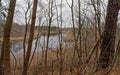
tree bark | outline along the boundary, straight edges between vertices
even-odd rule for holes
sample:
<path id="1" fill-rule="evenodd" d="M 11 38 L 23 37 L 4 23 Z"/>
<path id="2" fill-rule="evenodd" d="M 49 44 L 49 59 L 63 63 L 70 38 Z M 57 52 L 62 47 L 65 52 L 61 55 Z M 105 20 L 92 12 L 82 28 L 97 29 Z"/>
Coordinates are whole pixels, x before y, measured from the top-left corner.
<path id="1" fill-rule="evenodd" d="M 23 68 L 23 72 L 22 75 L 27 75 L 27 74 L 29 63 L 30 56 L 31 52 L 32 44 L 34 37 L 34 30 L 35 26 L 36 16 L 37 8 L 38 0 L 34 0 L 33 8 L 32 15 L 31 25 L 30 29 L 30 33 L 28 41 L 28 44 L 26 56 L 24 62 L 23 66 L 24 64 Z"/>
<path id="2" fill-rule="evenodd" d="M 2 47 L 2 52 L 1 56 L 2 54 L 1 58 L 2 57 L 0 61 L 1 68 L 0 71 L 0 75 L 11 75 L 10 68 L 10 34 L 12 26 L 14 13 L 16 2 L 16 0 L 10 0 L 9 8 L 8 13 L 8 15 L 6 23 L 4 27 L 4 33 Z"/>
<path id="3" fill-rule="evenodd" d="M 99 61 L 97 66 L 97 70 L 99 67 L 99 70 L 104 69 L 105 69 L 109 68 L 110 64 L 111 64 L 114 56 L 115 48 L 115 42 L 116 32 L 118 17 L 117 19 L 119 10 L 119 4 L 117 0 L 109 0 L 108 3 L 107 11 L 105 23 L 105 29 L 102 36 L 101 49 L 101 51 Z"/>

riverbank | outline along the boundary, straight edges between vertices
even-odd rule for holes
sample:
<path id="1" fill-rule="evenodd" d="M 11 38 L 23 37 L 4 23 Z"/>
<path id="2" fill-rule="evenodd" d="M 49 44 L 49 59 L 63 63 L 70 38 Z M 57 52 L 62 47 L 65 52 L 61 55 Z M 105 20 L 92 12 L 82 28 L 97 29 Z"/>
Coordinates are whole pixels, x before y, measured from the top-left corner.
<path id="1" fill-rule="evenodd" d="M 24 40 L 24 36 L 18 36 L 14 37 L 10 37 L 11 42 L 23 41 Z M 38 32 L 36 30 L 34 34 L 34 39 L 36 39 L 36 38 L 41 36 L 44 35 L 46 36 L 47 34 L 47 32 L 41 32 L 38 37 Z M 50 35 L 58 35 L 58 32 L 54 31 L 50 31 Z M 3 38 L 1 36 L 0 39 L 0 45 L 2 42 Z M 26 38 L 28 41 L 29 36 L 28 34 Z"/>
<path id="2" fill-rule="evenodd" d="M 10 37 L 10 40 L 11 42 L 22 41 L 24 40 L 24 36 L 19 36 L 17 37 Z M 36 39 L 37 37 L 41 37 L 36 35 L 38 35 L 38 33 L 37 33 L 34 34 L 34 39 Z M 0 38 L 0 45 L 2 43 L 3 39 L 4 38 Z M 28 39 L 30 37 L 28 36 L 25 38 Z"/>

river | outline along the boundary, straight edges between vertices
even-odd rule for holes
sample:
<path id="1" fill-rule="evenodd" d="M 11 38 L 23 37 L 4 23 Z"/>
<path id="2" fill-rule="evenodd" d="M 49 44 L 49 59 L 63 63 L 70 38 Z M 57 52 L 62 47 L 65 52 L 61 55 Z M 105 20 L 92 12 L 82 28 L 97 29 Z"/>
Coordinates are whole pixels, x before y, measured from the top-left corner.
<path id="1" fill-rule="evenodd" d="M 36 47 L 36 51 L 38 51 L 45 50 L 47 42 L 47 36 L 40 36 L 40 37 L 37 42 L 37 48 L 35 45 L 36 45 L 36 38 L 33 42 L 32 47 L 32 53 L 34 51 L 35 47 Z M 23 54 L 23 41 L 17 41 L 19 42 L 12 43 L 11 46 L 11 51 L 15 54 Z M 59 35 L 51 35 L 49 38 L 49 44 L 48 45 L 49 49 L 51 49 L 59 47 Z M 73 44 L 69 42 L 64 42 L 63 39 L 65 36 L 66 35 L 62 36 L 62 45 L 67 46 L 69 46 Z M 1 50 L 1 45 L 0 48 Z M 27 45 L 27 44 L 26 43 L 26 45 Z"/>

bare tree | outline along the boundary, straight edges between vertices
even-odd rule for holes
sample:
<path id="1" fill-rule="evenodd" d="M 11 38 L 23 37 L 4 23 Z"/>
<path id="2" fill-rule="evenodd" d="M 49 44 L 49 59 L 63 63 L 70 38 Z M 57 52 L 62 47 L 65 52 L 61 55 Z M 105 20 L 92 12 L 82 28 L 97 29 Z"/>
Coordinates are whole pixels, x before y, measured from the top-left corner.
<path id="1" fill-rule="evenodd" d="M 104 69 L 108 69 L 109 68 L 111 63 L 112 63 L 115 51 L 115 44 L 116 30 L 118 18 L 116 17 L 118 17 L 118 13 L 120 8 L 120 3 L 119 5 L 120 0 L 109 0 L 108 2 L 107 11 L 105 23 L 105 29 L 102 36 L 101 51 L 98 64 L 97 67 L 98 70 Z"/>
<path id="2" fill-rule="evenodd" d="M 4 34 L 3 38 L 2 49 L 1 60 L 0 60 L 2 68 L 1 67 L 0 75 L 4 75 L 2 74 L 7 75 L 11 75 L 10 66 L 10 34 L 12 26 L 14 13 L 15 8 L 16 4 L 16 0 L 10 0 L 9 8 L 8 13 L 8 15 L 5 26 L 4 27 Z"/>
<path id="3" fill-rule="evenodd" d="M 28 44 L 26 56 L 24 62 L 23 71 L 22 75 L 27 75 L 28 68 L 29 64 L 29 61 L 31 53 L 32 44 L 34 37 L 34 30 L 35 26 L 36 16 L 37 8 L 38 0 L 34 0 L 33 6 L 32 17 L 30 30 L 29 39 L 28 40 Z"/>
<path id="4" fill-rule="evenodd" d="M 48 14 L 48 29 L 47 38 L 47 42 L 45 52 L 45 56 L 44 67 L 45 65 L 44 74 L 47 75 L 48 75 L 48 71 L 47 73 L 48 69 L 47 63 L 48 57 L 48 52 L 49 46 L 49 42 L 50 30 L 51 25 L 53 16 L 53 8 L 52 10 L 53 6 L 53 0 L 49 0 L 48 3 L 49 1 L 48 9 L 49 7 Z"/>
<path id="5" fill-rule="evenodd" d="M 31 17 L 30 19 L 31 15 L 31 13 L 30 9 L 32 5 L 29 0 L 26 1 L 27 5 L 27 10 L 25 12 L 25 22 L 26 26 L 25 27 L 25 31 L 23 43 L 23 59 L 25 60 L 25 55 L 26 57 L 25 53 L 26 55 L 26 46 L 27 34 L 29 30 L 29 26 L 28 26 L 30 23 Z M 27 16 L 30 11 L 29 17 L 30 15 L 30 17 L 28 19 Z M 25 61 L 23 61 L 24 64 Z"/>
<path id="6" fill-rule="evenodd" d="M 62 13 L 63 7 L 63 0 L 61 0 L 60 13 L 61 13 L 60 16 L 61 21 L 60 22 L 60 26 L 59 27 L 61 27 L 61 29 L 59 28 L 59 44 L 60 56 L 60 70 L 59 74 L 62 75 L 63 75 L 63 55 L 62 44 L 62 27 L 63 23 L 62 24 L 63 16 L 63 11 Z"/>

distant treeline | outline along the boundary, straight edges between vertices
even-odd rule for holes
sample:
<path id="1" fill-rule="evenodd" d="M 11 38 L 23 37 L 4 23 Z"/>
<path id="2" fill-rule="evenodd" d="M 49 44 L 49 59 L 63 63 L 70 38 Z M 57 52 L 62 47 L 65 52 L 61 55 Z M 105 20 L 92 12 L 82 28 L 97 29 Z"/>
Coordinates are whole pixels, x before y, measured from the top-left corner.
<path id="1" fill-rule="evenodd" d="M 48 31 L 49 27 L 50 26 L 35 26 L 35 30 Z M 55 26 L 51 26 L 50 29 L 50 31 L 57 31 L 58 29 L 59 28 Z"/>

